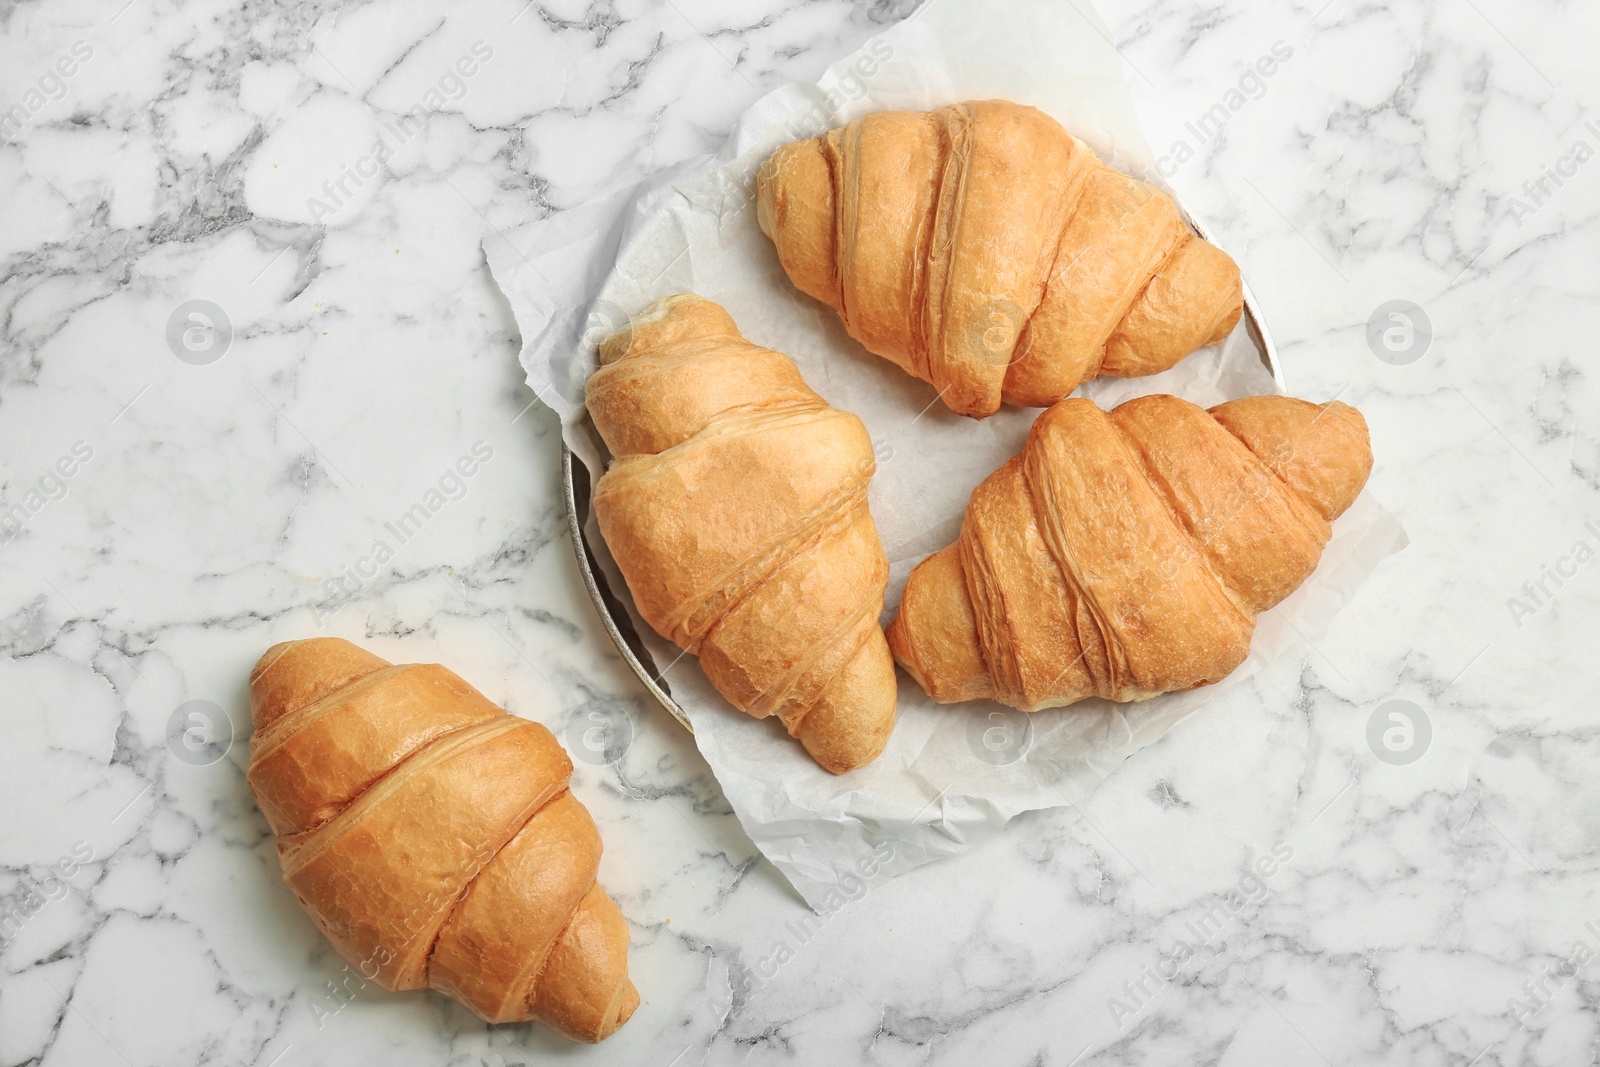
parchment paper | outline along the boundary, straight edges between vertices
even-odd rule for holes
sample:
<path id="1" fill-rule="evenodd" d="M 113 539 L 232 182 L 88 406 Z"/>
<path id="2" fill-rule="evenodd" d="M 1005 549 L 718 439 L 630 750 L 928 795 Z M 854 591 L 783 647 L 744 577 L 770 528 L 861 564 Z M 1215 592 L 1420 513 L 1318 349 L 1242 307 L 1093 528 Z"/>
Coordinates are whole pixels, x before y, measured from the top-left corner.
<path id="1" fill-rule="evenodd" d="M 954 539 L 970 490 L 1019 448 L 1038 409 L 1007 409 L 981 423 L 953 415 L 935 401 L 935 391 L 849 340 L 833 312 L 795 291 L 757 225 L 753 200 L 755 172 L 774 148 L 884 108 L 926 109 L 965 99 L 997 97 L 1038 105 L 1120 169 L 1151 181 L 1150 160 L 1107 29 L 1087 3 L 1058 0 L 935 0 L 833 66 L 816 85 L 789 84 L 746 111 L 723 151 L 654 176 L 634 190 L 489 239 L 484 244 L 491 270 L 513 307 L 525 343 L 520 358 L 532 389 L 561 416 L 566 444 L 598 475 L 606 457 L 581 404 L 599 340 L 660 295 L 695 291 L 725 305 L 748 339 L 794 357 L 810 385 L 833 404 L 860 415 L 874 437 L 878 463 L 869 501 L 893 568 L 886 621 L 915 562 Z M 696 740 L 748 835 L 814 909 L 827 912 L 885 878 L 971 846 L 1023 811 L 1077 802 L 1124 759 L 1303 639 L 1314 639 L 1381 558 L 1406 544 L 1397 521 L 1365 494 L 1338 523 L 1317 573 L 1286 602 L 1260 619 L 1249 660 L 1218 686 L 1126 705 L 1095 701 L 1027 716 L 988 702 L 940 707 L 902 674 L 898 723 L 886 752 L 875 763 L 838 778 L 819 769 L 773 720 L 757 721 L 735 711 L 713 690 L 693 656 L 683 656 L 634 615 L 633 622 L 695 728 Z M 1166 373 L 1134 380 L 1100 379 L 1079 391 L 1106 407 L 1148 392 L 1171 392 L 1203 405 L 1278 389 L 1241 326 L 1223 345 L 1194 354 Z M 588 538 L 613 588 L 632 607 L 626 588 L 591 519 Z"/>

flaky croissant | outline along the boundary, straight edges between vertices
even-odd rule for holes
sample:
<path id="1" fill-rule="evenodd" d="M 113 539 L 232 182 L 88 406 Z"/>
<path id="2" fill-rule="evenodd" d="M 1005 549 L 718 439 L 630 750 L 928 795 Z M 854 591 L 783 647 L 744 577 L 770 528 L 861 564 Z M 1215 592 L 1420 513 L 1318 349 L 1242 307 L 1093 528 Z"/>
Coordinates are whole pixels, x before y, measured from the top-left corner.
<path id="1" fill-rule="evenodd" d="M 1372 459 L 1365 421 L 1356 409 L 1337 402 L 1321 405 L 1281 396 L 1246 397 L 1206 410 L 1170 395 L 1152 395 L 1126 402 L 1107 414 L 1084 398 L 1061 401 L 1038 417 L 1021 452 L 978 486 L 970 500 L 959 539 L 913 569 L 888 637 L 896 659 L 939 703 L 990 698 L 1029 712 L 1095 696 L 1126 702 L 1218 681 L 1245 660 L 1257 615 L 1280 602 L 1313 572 L 1331 532 L 1330 523 L 1354 501 L 1370 471 Z"/>
<path id="2" fill-rule="evenodd" d="M 709 679 L 734 706 L 758 718 L 776 715 L 821 766 L 837 774 L 861 765 L 881 754 L 893 724 L 896 698 L 894 666 L 878 622 L 889 570 L 866 500 L 874 463 L 872 442 L 857 416 L 833 408 L 810 389 L 788 357 L 746 342 L 723 307 L 695 295 L 661 299 L 599 347 L 603 365 L 587 382 L 587 408 L 615 459 L 597 484 L 594 501 L 600 529 L 631 590 L 640 614 L 658 633 L 698 656 Z"/>
<path id="3" fill-rule="evenodd" d="M 1050 117 L 1033 108 L 1002 101 L 977 101 L 929 111 L 873 113 L 825 135 L 778 148 L 758 173 L 758 220 L 795 287 L 836 309 L 851 337 L 937 388 L 951 411 L 979 418 L 995 413 L 1002 403 L 1047 406 L 1098 374 L 1140 376 L 1166 369 L 1196 348 L 1223 340 L 1241 317 L 1242 291 L 1238 268 L 1224 252 L 1189 232 L 1168 194 L 1109 168 Z"/>
<path id="4" fill-rule="evenodd" d="M 394 665 L 339 638 L 278 643 L 261 656 L 249 679 L 254 724 L 248 782 L 277 838 L 284 881 L 339 953 L 363 978 L 390 990 L 431 988 L 445 992 L 494 1024 L 534 1019 L 575 1040 L 598 1042 L 624 1024 L 639 1003 L 639 995 L 627 976 L 628 927 L 616 905 L 595 880 L 602 844 L 589 813 L 567 788 L 573 765 L 550 732 L 537 723 L 507 714 L 446 668 L 429 664 Z"/>

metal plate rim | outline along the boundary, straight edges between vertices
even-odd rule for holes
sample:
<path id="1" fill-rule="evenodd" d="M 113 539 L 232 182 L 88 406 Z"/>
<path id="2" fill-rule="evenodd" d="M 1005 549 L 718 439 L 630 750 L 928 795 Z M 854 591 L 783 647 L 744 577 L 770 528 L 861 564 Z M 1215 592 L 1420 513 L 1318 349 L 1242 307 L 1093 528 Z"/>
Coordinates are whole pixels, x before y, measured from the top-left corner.
<path id="1" fill-rule="evenodd" d="M 575 484 L 574 463 L 582 463 L 563 439 L 562 446 L 562 472 L 568 531 L 586 589 L 602 622 L 618 651 L 633 672 L 658 703 L 692 734 L 694 729 L 685 712 L 661 684 L 657 675 L 642 662 L 619 627 L 606 601 L 606 594 L 610 593 L 609 583 L 592 563 L 592 553 L 583 530 Z"/>

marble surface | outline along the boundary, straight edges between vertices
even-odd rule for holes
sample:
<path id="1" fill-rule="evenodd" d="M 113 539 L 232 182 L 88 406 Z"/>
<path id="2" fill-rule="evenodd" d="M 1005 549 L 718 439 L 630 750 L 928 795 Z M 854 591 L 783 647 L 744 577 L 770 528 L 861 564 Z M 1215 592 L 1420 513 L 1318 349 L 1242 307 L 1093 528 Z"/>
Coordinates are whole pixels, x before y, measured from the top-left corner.
<path id="1" fill-rule="evenodd" d="M 1108 0 L 1102 6 L 1169 178 L 1242 263 L 1279 342 L 1291 391 L 1360 405 L 1379 456 L 1371 487 L 1412 536 L 1317 644 L 1254 679 L 1128 762 L 1082 806 L 1025 817 L 975 851 L 893 880 L 817 920 L 748 843 L 686 735 L 645 703 L 586 601 L 564 532 L 554 421 L 522 385 L 514 326 L 479 252 L 483 235 L 571 207 L 720 143 L 739 110 L 775 84 L 815 74 L 914 3 L 283 3 L 21 0 L 0 10 L 0 1064 L 515 1064 L 519 1063 L 1564 1064 L 1595 1062 L 1600 984 L 1600 801 L 1593 789 L 1600 486 L 1600 399 L 1591 341 L 1600 329 L 1599 13 L 1555 0 L 1245 3 Z M 577 1048 L 535 1027 L 490 1027 L 434 994 L 391 995 L 351 980 L 281 886 L 270 836 L 244 785 L 248 666 L 270 642 L 319 632 L 353 637 L 392 659 L 442 660 L 508 707 L 572 737 L 595 699 L 633 707 L 634 739 L 618 763 L 580 762 L 573 784 L 606 835 L 601 875 L 630 920 L 641 1009 L 606 1045 Z M 401 539 L 385 527 L 421 502 L 429 518 Z M 450 472 L 474 448 L 490 454 L 467 479 Z"/>

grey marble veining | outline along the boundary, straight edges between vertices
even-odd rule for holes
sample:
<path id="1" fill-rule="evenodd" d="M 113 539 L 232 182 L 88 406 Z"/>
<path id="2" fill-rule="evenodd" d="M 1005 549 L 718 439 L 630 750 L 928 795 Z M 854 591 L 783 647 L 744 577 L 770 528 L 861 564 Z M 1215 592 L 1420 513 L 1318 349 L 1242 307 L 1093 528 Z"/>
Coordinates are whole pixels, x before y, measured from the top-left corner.
<path id="1" fill-rule="evenodd" d="M 1082 807 L 1024 817 L 973 853 L 911 872 L 817 919 L 748 844 L 689 739 L 642 694 L 611 650 L 577 579 L 559 505 L 558 434 L 521 382 L 514 326 L 478 251 L 485 234 L 569 208 L 720 143 L 738 112 L 769 88 L 821 69 L 913 3 L 199 3 L 22 1 L 0 5 L 0 1050 L 0 1064 L 512 1064 L 564 1060 L 626 1063 L 1565 1064 L 1594 1062 L 1600 917 L 1596 614 L 1600 591 L 1600 398 L 1592 339 L 1600 333 L 1600 13 L 1556 0 L 1279 3 L 1107 2 L 1102 6 L 1168 178 L 1240 261 L 1269 318 L 1294 393 L 1357 403 L 1371 423 L 1378 462 L 1370 485 L 1412 536 L 1314 647 L 1254 679 L 1126 764 Z M 606 836 L 601 875 L 631 921 L 639 1013 L 603 1047 L 578 1049 L 534 1027 L 487 1027 L 446 999 L 359 986 L 282 889 L 270 836 L 243 783 L 248 666 L 273 641 L 320 631 L 352 637 L 394 660 L 437 660 L 569 740 L 595 699 L 632 707 L 633 741 L 618 764 L 579 762 L 574 784 Z M 475 447 L 489 455 L 468 479 L 447 476 Z"/>

